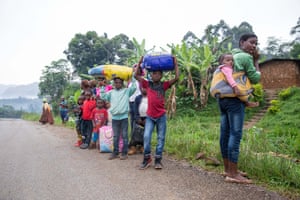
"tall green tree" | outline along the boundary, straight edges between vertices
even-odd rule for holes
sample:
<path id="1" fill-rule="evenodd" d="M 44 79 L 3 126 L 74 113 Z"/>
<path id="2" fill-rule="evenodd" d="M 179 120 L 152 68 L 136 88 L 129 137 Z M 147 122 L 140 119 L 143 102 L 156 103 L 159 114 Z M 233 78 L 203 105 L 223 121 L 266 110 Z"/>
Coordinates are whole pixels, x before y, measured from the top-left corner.
<path id="1" fill-rule="evenodd" d="M 294 27 L 291 28 L 290 35 L 295 36 L 294 42 L 295 41 L 300 42 L 300 18 L 299 16 L 297 23 Z"/>
<path id="2" fill-rule="evenodd" d="M 67 55 L 67 60 L 71 63 L 73 67 L 75 72 L 79 75 L 83 74 L 87 74 L 89 69 L 97 65 L 110 64 L 116 64 L 125 65 L 127 61 L 131 56 L 134 45 L 132 41 L 124 34 L 120 34 L 115 36 L 110 40 L 105 32 L 103 36 L 99 36 L 95 31 L 90 31 L 85 34 L 76 34 L 74 38 L 69 42 L 68 49 L 63 52 Z"/>
<path id="3" fill-rule="evenodd" d="M 267 59 L 276 58 L 289 58 L 290 56 L 290 49 L 291 45 L 290 43 L 282 42 L 281 40 L 274 37 L 268 37 L 267 46 L 267 47 L 263 49 L 264 54 L 266 55 Z"/>
<path id="4" fill-rule="evenodd" d="M 60 59 L 60 60 L 51 62 L 51 65 L 44 67 L 46 68 L 42 70 L 42 76 L 40 77 L 39 90 L 40 90 L 39 97 L 49 97 L 52 103 L 53 109 L 55 113 L 58 107 L 58 102 L 66 87 L 70 79 L 70 70 L 68 65 L 68 61 L 64 59 Z"/>
<path id="5" fill-rule="evenodd" d="M 290 54 L 291 58 L 300 59 L 300 43 L 297 43 L 293 45 L 291 49 Z"/>
<path id="6" fill-rule="evenodd" d="M 232 48 L 238 48 L 239 46 L 239 40 L 242 35 L 246 33 L 255 33 L 252 26 L 247 22 L 242 22 L 239 26 L 235 26 L 231 29 L 232 33 L 232 39 L 231 37 L 232 43 Z"/>
<path id="7" fill-rule="evenodd" d="M 293 58 L 295 58 L 300 59 L 300 17 L 299 17 L 296 25 L 293 27 L 292 28 L 290 32 L 290 35 L 295 36 L 295 38 L 292 42 L 291 44 L 292 48 L 291 46 L 290 56 Z"/>
<path id="8" fill-rule="evenodd" d="M 79 74 L 87 74 L 89 68 L 93 68 L 95 64 L 100 64 L 100 63 L 104 64 L 110 60 L 112 56 L 108 47 L 110 45 L 108 44 L 109 40 L 106 34 L 100 38 L 95 31 L 90 31 L 85 34 L 76 34 L 74 38 L 70 42 L 68 45 L 68 49 L 63 52 L 67 56 L 67 60 L 71 63 L 74 68 L 75 72 Z"/>
<path id="9" fill-rule="evenodd" d="M 204 44 L 210 44 L 211 47 L 214 46 L 214 48 L 211 48 L 212 52 L 214 53 L 222 48 L 223 49 L 227 49 L 228 45 L 231 45 L 233 49 L 234 48 L 238 48 L 239 46 L 239 39 L 243 34 L 248 33 L 254 33 L 252 26 L 247 22 L 242 22 L 239 26 L 235 26 L 232 28 L 228 27 L 230 26 L 223 20 L 219 20 L 221 21 L 217 24 L 213 25 L 208 25 L 204 31 L 204 36 L 202 36 L 201 41 Z"/>
<path id="10" fill-rule="evenodd" d="M 120 34 L 115 36 L 108 42 L 109 44 L 109 48 L 112 56 L 109 62 L 112 63 L 123 65 L 127 65 L 128 58 L 129 59 L 132 55 L 132 49 L 133 51 L 135 47 L 133 42 L 124 34 Z"/>

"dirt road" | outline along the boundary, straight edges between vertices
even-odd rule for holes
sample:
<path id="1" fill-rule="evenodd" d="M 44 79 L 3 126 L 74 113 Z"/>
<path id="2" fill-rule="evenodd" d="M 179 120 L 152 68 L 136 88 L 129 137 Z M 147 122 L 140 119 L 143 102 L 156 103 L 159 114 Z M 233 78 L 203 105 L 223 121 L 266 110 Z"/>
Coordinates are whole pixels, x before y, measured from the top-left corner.
<path id="1" fill-rule="evenodd" d="M 186 164 L 163 158 L 164 170 L 158 171 L 152 167 L 146 170 L 137 170 L 142 158 L 142 154 L 131 156 L 126 160 L 107 160 L 109 154 L 100 153 L 96 150 L 83 150 L 73 146 L 75 139 L 75 132 L 67 128 L 49 125 L 41 125 L 36 122 L 29 122 L 21 120 L 0 119 L 0 189 L 0 200 L 119 200 L 205 200 L 212 200 L 225 199 L 236 200 L 285 199 L 279 195 L 254 185 L 242 185 L 225 183 L 222 176 L 194 168 Z"/>

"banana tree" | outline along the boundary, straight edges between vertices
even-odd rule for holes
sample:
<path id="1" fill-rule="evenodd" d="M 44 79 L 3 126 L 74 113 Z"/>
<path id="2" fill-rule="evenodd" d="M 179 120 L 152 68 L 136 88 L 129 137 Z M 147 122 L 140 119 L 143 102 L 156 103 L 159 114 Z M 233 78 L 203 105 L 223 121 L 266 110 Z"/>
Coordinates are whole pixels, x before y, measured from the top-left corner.
<path id="1" fill-rule="evenodd" d="M 152 47 L 151 49 L 147 50 L 145 49 L 145 45 L 146 43 L 144 38 L 140 44 L 136 39 L 136 38 L 133 37 L 132 41 L 134 46 L 134 50 L 129 50 L 132 51 L 132 56 L 128 59 L 127 64 L 128 66 L 132 66 L 130 65 L 137 63 L 141 57 L 142 56 L 143 56 L 149 51 L 154 51 L 152 50 L 156 47 Z"/>
<path id="2" fill-rule="evenodd" d="M 195 85 L 192 73 L 192 69 L 194 68 L 198 69 L 199 68 L 197 64 L 194 61 L 196 55 L 195 54 L 196 51 L 192 48 L 188 47 L 186 43 L 182 42 L 182 43 L 183 44 L 174 46 L 175 45 L 167 45 L 171 48 L 173 56 L 174 55 L 176 55 L 177 61 L 180 68 L 183 73 L 186 73 L 186 75 L 180 76 L 180 83 L 182 83 L 186 77 L 187 79 L 187 89 L 192 91 L 194 102 L 195 103 L 197 102 L 197 98 L 198 94 Z"/>
<path id="3" fill-rule="evenodd" d="M 209 82 L 209 76 L 211 69 L 211 63 L 213 62 L 214 58 L 213 54 L 209 46 L 208 45 L 204 45 L 203 48 L 199 48 L 198 51 L 200 56 L 202 55 L 203 56 L 198 58 L 201 61 L 198 69 L 199 69 L 199 73 L 201 74 L 201 82 L 199 100 L 200 98 L 200 104 L 201 108 L 205 107 L 207 104 L 209 93 L 209 86 L 208 88 Z"/>

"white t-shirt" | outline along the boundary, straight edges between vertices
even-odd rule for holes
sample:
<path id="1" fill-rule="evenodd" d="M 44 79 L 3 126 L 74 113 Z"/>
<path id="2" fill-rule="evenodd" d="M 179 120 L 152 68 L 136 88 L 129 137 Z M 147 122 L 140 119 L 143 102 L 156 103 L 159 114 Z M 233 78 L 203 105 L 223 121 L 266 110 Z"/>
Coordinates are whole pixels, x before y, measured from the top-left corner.
<path id="1" fill-rule="evenodd" d="M 146 117 L 146 113 L 148 105 L 148 100 L 147 96 L 145 97 L 143 97 L 139 106 L 139 111 L 140 117 Z"/>
<path id="2" fill-rule="evenodd" d="M 134 93 L 130 96 L 129 101 L 130 102 L 134 102 L 136 97 L 141 94 L 140 87 L 139 86 L 139 82 L 138 81 L 134 82 L 136 83 L 136 89 Z M 128 86 L 129 88 L 131 86 L 132 82 L 130 82 Z"/>

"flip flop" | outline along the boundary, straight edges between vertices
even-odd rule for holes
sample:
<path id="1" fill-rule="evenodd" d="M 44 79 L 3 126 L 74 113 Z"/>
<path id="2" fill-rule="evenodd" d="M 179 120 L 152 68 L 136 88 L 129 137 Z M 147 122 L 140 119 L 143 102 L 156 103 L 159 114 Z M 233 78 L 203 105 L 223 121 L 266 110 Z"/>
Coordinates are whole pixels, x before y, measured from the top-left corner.
<path id="1" fill-rule="evenodd" d="M 226 182 L 231 183 L 246 184 L 252 184 L 252 180 L 244 178 L 242 179 L 232 178 L 228 176 L 226 176 L 225 181 Z"/>
<path id="2" fill-rule="evenodd" d="M 238 170 L 238 172 L 241 176 L 246 177 L 249 175 L 245 172 Z M 221 175 L 225 177 L 229 175 L 228 174 L 227 172 L 222 172 Z"/>

